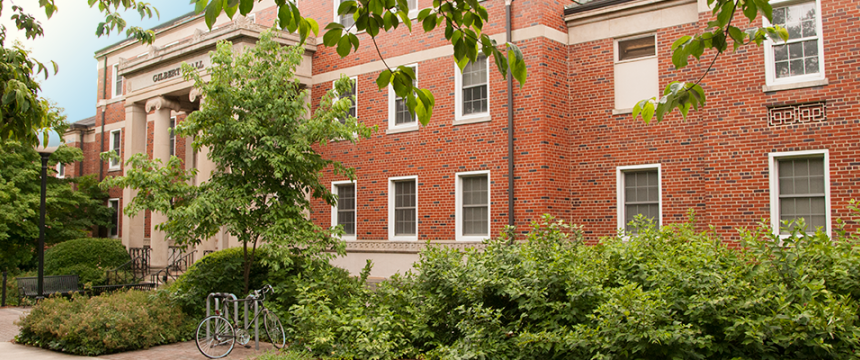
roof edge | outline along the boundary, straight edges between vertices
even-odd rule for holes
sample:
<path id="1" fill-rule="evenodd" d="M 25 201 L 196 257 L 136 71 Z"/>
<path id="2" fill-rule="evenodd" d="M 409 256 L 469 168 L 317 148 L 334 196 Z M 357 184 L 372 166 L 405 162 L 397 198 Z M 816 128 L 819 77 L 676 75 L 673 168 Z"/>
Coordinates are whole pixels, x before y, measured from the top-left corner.
<path id="1" fill-rule="evenodd" d="M 203 13 L 198 14 L 194 11 L 192 11 L 179 16 L 161 23 L 147 30 L 152 30 L 157 34 L 176 26 L 184 24 L 201 16 L 203 16 Z M 136 39 L 130 37 L 107 46 L 94 52 L 96 58 L 100 57 L 110 52 L 111 49 L 130 41 L 136 41 Z M 188 19 L 185 21 L 179 21 L 186 18 Z"/>

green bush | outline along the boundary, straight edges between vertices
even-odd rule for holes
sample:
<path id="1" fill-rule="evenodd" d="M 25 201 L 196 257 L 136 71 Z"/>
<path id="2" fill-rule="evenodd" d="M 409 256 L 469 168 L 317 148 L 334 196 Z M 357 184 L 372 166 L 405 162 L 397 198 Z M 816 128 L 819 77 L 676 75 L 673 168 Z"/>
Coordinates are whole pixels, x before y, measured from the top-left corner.
<path id="1" fill-rule="evenodd" d="M 211 253 L 193 264 L 185 273 L 169 286 L 168 290 L 186 314 L 196 317 L 202 317 L 205 313 L 205 302 L 209 293 L 232 293 L 240 298 L 245 297 L 243 267 L 244 252 L 242 248 L 230 248 Z M 276 296 L 269 298 L 266 305 L 271 309 L 282 313 L 295 303 L 295 277 L 303 269 L 305 262 L 300 258 L 292 256 L 276 258 L 265 246 L 257 250 L 254 263 L 251 268 L 249 290 L 257 290 L 267 283 L 275 288 Z"/>
<path id="2" fill-rule="evenodd" d="M 52 297 L 42 301 L 34 307 L 28 315 L 19 322 L 20 332 L 15 341 L 20 343 L 68 353 L 89 356 L 148 348 L 157 345 L 189 340 L 192 338 L 196 323 L 187 321 L 187 316 L 166 297 L 153 292 L 131 291 L 123 291 L 92 297 L 75 294 L 69 299 L 62 297 Z"/>
<path id="3" fill-rule="evenodd" d="M 80 285 L 91 283 L 95 285 L 103 285 L 105 281 L 105 272 L 124 264 L 130 260 L 128 252 L 119 239 L 84 238 L 63 242 L 52 247 L 45 252 L 45 275 L 78 275 Z"/>
<path id="4" fill-rule="evenodd" d="M 858 317 L 860 286 L 860 239 L 856 236 L 795 233 L 783 240 L 772 235 L 768 228 L 742 232 L 741 249 L 731 249 L 711 232 L 697 232 L 694 223 L 664 226 L 659 230 L 642 221 L 636 234 L 606 239 L 596 246 L 583 245 L 577 228 L 547 218 L 535 225 L 524 242 L 511 246 L 505 237 L 490 241 L 482 251 L 431 247 L 423 251 L 415 272 L 382 283 L 376 292 L 365 290 L 360 279 L 344 280 L 325 271 L 301 279 L 288 321 L 293 349 L 308 350 L 318 357 L 377 359 L 423 358 L 430 359 L 765 359 L 857 359 L 860 348 Z"/>

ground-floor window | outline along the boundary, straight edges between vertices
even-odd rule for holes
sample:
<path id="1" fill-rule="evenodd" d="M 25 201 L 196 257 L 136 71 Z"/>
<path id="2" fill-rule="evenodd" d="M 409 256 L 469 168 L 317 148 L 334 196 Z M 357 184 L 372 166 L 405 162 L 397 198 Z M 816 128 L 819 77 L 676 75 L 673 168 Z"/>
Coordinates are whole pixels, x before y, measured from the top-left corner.
<path id="1" fill-rule="evenodd" d="M 631 224 L 637 215 L 641 215 L 652 220 L 658 228 L 662 223 L 661 194 L 661 169 L 659 164 L 626 166 L 617 168 L 618 227 L 629 233 L 635 233 L 636 229 Z"/>
<path id="2" fill-rule="evenodd" d="M 356 182 L 345 181 L 333 183 L 333 191 L 337 198 L 337 203 L 332 212 L 332 226 L 342 225 L 344 232 L 343 238 L 346 240 L 356 240 L 356 218 L 357 214 L 356 199 Z"/>
<path id="3" fill-rule="evenodd" d="M 771 216 L 774 232 L 783 235 L 787 235 L 793 227 L 800 226 L 796 222 L 787 228 L 783 224 L 803 219 L 806 226 L 806 232 L 813 233 L 819 228 L 830 234 L 829 218 L 830 209 L 829 192 L 829 162 L 827 150 L 774 153 L 769 154 L 770 159 Z"/>
<path id="4" fill-rule="evenodd" d="M 418 217 L 417 198 L 418 193 L 417 188 L 417 177 L 413 176 L 405 177 L 389 178 L 389 238 L 393 240 L 417 240 L 417 222 Z"/>
<path id="5" fill-rule="evenodd" d="M 115 213 L 112 219 L 111 227 L 108 230 L 108 237 L 118 237 L 119 233 L 118 234 L 119 219 L 121 215 L 120 202 L 118 198 L 108 199 L 108 207 L 114 209 Z"/>
<path id="6" fill-rule="evenodd" d="M 490 232 L 490 183 L 488 171 L 470 172 L 458 173 L 456 177 L 456 234 L 457 240 L 482 240 L 488 237 Z"/>

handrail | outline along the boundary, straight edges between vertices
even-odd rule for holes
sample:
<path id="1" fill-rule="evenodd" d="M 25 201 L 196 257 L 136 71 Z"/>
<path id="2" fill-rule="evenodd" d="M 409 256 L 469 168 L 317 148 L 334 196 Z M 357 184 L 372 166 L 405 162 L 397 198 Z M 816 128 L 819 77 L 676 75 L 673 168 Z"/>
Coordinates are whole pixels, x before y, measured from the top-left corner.
<path id="1" fill-rule="evenodd" d="M 186 270 L 189 264 L 194 262 L 193 254 L 198 250 L 192 250 L 192 251 L 183 255 L 179 258 L 172 261 L 172 263 L 168 257 L 168 265 L 154 274 L 151 275 L 151 282 L 158 284 L 166 283 L 171 279 L 175 280 L 178 276 L 176 273 Z M 177 272 L 171 275 L 171 269 L 173 269 Z"/>

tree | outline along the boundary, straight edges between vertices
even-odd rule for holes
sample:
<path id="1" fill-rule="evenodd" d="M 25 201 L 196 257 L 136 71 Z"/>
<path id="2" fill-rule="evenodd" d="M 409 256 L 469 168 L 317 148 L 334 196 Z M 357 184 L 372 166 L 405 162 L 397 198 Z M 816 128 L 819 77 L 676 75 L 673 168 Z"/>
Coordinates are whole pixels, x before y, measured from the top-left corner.
<path id="1" fill-rule="evenodd" d="M 38 96 L 41 89 L 36 77 L 43 74 L 47 80 L 50 70 L 46 65 L 30 57 L 30 53 L 18 44 L 6 48 L 6 26 L 0 26 L 0 57 L 3 61 L 0 67 L 0 130 L 0 144 L 7 139 L 14 140 L 23 145 L 31 146 L 39 144 L 41 134 L 42 144 L 47 144 L 49 132 L 54 130 L 62 134 L 65 129 L 65 124 L 48 100 Z M 153 11 L 158 15 L 158 11 L 147 3 L 130 0 L 87 0 L 91 8 L 98 4 L 98 9 L 106 15 L 105 21 L 97 25 L 96 34 L 100 36 L 115 30 L 119 32 L 126 28 L 126 23 L 118 13 L 119 9 L 136 9 L 142 17 L 147 16 L 152 17 Z M 24 31 L 27 38 L 32 39 L 44 35 L 41 25 L 19 5 L 12 5 L 10 18 L 14 20 L 17 28 Z M 144 30 L 139 27 L 128 27 L 126 34 L 143 42 L 151 43 L 154 38 L 154 31 Z M 44 9 L 49 19 L 57 9 L 54 0 L 41 0 L 39 6 Z M 56 63 L 51 61 L 53 72 L 57 74 L 58 68 Z M 3 0 L 0 0 L 0 16 L 3 9 Z"/>
<path id="2" fill-rule="evenodd" d="M 13 270 L 29 264 L 33 258 L 39 233 L 39 211 L 41 195 L 41 156 L 31 147 L 15 141 L 7 140 L 0 145 L 0 270 Z M 97 180 L 93 176 L 64 179 L 49 176 L 46 194 L 46 244 L 50 245 L 64 241 L 84 237 L 94 226 L 110 226 L 115 215 L 114 210 L 103 205 L 108 196 L 98 188 Z M 53 166 L 57 163 L 69 164 L 83 159 L 81 149 L 62 146 L 50 158 L 49 163 L 52 167 L 48 174 L 54 173 Z M 77 187 L 77 191 L 72 188 L 74 183 Z"/>
<path id="3" fill-rule="evenodd" d="M 193 136 L 193 149 L 208 148 L 208 156 L 216 167 L 209 180 L 193 185 L 189 183 L 196 173 L 196 169 L 182 170 L 180 158 L 172 157 L 164 164 L 158 159 L 148 160 L 146 154 L 135 154 L 128 161 L 125 176 L 105 179 L 103 187 L 129 187 L 138 190 L 138 194 L 125 208 L 126 213 L 133 214 L 145 209 L 166 214 L 167 221 L 156 226 L 179 245 L 191 246 L 213 236 L 222 228 L 243 243 L 245 291 L 258 244 L 263 240 L 277 252 L 316 256 L 330 249 L 343 255 L 345 246 L 337 239 L 342 229 L 322 229 L 307 217 L 311 196 L 334 206 L 336 198 L 320 179 L 320 173 L 327 168 L 354 179 L 354 171 L 337 162 L 323 158 L 314 148 L 334 141 L 356 141 L 370 136 L 372 130 L 347 114 L 351 99 L 337 99 L 332 91 L 324 96 L 320 107 L 310 116 L 307 100 L 310 95 L 294 77 L 296 67 L 300 64 L 304 50 L 302 46 L 284 47 L 274 40 L 275 32 L 266 30 L 255 47 L 234 54 L 230 43 L 222 41 L 211 55 L 210 79 L 207 83 L 191 66 L 183 64 L 183 73 L 200 90 L 204 100 L 200 110 L 192 113 L 175 128 L 179 136 Z M 346 93 L 350 85 L 347 77 L 336 81 L 337 92 Z"/>

